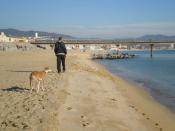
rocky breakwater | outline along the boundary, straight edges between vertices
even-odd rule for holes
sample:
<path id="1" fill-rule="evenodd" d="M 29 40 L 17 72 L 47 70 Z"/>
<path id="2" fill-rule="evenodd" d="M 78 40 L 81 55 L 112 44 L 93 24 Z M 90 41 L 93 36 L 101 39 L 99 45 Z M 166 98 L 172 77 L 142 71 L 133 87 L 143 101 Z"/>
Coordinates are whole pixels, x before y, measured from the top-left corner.
<path id="1" fill-rule="evenodd" d="M 91 58 L 94 59 L 125 59 L 134 58 L 138 55 L 133 54 L 123 53 L 118 54 L 106 53 L 95 53 L 91 55 Z"/>
<path id="2" fill-rule="evenodd" d="M 4 43 L 0 43 L 0 51 L 15 51 L 20 50 L 25 51 L 33 49 L 34 49 L 38 48 L 34 45 L 27 43 L 6 43 L 2 42 Z"/>

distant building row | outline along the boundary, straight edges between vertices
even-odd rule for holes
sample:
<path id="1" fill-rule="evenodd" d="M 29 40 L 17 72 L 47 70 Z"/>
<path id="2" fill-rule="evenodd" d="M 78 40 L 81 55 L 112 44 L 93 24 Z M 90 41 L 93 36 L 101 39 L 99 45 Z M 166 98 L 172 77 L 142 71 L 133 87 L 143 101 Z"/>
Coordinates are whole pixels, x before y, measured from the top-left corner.
<path id="1" fill-rule="evenodd" d="M 0 37 L 0 42 L 15 42 L 24 43 L 28 43 L 29 41 L 27 38 L 23 37 L 18 37 L 20 38 L 14 37 L 10 37 L 6 36 L 4 32 L 1 32 Z"/>

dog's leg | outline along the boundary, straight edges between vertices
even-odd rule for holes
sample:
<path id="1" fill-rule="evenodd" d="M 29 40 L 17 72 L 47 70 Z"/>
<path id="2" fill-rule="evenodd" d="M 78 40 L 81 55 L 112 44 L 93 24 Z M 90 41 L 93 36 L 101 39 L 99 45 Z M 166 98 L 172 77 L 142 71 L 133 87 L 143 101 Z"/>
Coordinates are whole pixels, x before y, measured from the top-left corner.
<path id="1" fill-rule="evenodd" d="M 31 89 L 30 93 L 32 93 L 34 87 L 33 86 L 33 79 L 31 82 Z"/>
<path id="2" fill-rule="evenodd" d="M 42 87 L 41 85 L 43 92 L 44 90 L 44 80 L 41 81 Z"/>
<path id="3" fill-rule="evenodd" d="M 40 81 L 38 81 L 38 87 L 37 94 L 39 91 L 40 85 Z"/>
<path id="4" fill-rule="evenodd" d="M 33 85 L 30 92 L 31 93 L 32 93 L 33 87 Z"/>

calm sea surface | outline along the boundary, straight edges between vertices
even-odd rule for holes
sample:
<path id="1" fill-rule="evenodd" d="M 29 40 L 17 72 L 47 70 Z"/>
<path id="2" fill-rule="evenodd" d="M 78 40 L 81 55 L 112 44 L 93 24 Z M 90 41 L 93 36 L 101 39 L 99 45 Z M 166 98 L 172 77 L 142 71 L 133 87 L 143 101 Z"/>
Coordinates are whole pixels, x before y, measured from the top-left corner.
<path id="1" fill-rule="evenodd" d="M 126 79 L 141 85 L 144 86 L 145 89 L 150 92 L 153 97 L 161 103 L 168 107 L 173 111 L 175 112 L 175 51 L 154 51 L 153 53 L 153 57 L 151 60 L 150 56 L 150 52 L 148 51 L 129 51 L 130 54 L 137 54 L 140 56 L 139 57 L 132 59 L 128 59 L 108 60 L 95 60 L 96 62 L 101 64 L 107 67 L 108 70 L 114 74 L 118 75 Z"/>

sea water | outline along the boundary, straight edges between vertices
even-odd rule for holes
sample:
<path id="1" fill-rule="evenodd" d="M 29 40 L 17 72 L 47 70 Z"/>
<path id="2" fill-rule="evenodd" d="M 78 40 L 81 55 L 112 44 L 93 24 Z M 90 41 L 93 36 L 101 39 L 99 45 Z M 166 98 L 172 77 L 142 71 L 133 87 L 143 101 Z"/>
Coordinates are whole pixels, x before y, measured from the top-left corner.
<path id="1" fill-rule="evenodd" d="M 152 96 L 161 103 L 168 107 L 169 108 L 173 111 L 175 111 L 175 50 L 170 50 L 162 51 L 158 50 L 160 51 L 153 51 L 153 58 L 150 58 L 150 52 L 148 51 L 130 51 L 127 53 L 132 54 L 136 54 L 139 56 L 138 57 L 130 59 L 125 59 L 105 60 L 97 60 L 95 61 L 105 66 L 111 72 L 124 78 L 141 85 L 148 91 L 149 91 Z"/>

